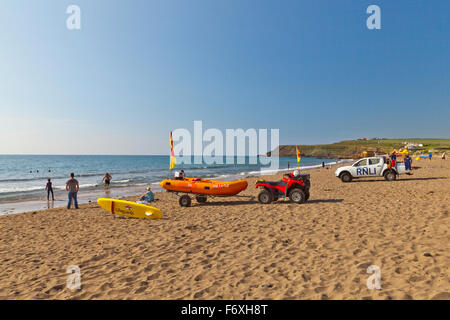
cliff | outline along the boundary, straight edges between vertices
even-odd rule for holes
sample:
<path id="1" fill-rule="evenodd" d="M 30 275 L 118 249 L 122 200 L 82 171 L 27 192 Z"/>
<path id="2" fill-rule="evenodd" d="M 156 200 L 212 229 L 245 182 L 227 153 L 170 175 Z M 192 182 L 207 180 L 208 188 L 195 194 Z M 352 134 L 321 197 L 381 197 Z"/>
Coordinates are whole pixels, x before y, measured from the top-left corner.
<path id="1" fill-rule="evenodd" d="M 344 159 L 359 158 L 364 151 L 376 154 L 386 154 L 391 152 L 395 149 L 403 147 L 405 142 L 413 144 L 422 145 L 413 147 L 409 150 L 413 153 L 428 153 L 429 150 L 433 150 L 433 152 L 439 152 L 450 151 L 450 139 L 428 139 L 422 138 L 387 139 L 383 138 L 381 139 L 376 138 L 372 139 L 368 139 L 348 140 L 330 144 L 318 145 L 299 145 L 300 152 L 302 156 L 307 157 L 335 158 Z M 296 145 L 281 145 L 279 148 L 279 156 L 286 157 L 296 157 Z"/>

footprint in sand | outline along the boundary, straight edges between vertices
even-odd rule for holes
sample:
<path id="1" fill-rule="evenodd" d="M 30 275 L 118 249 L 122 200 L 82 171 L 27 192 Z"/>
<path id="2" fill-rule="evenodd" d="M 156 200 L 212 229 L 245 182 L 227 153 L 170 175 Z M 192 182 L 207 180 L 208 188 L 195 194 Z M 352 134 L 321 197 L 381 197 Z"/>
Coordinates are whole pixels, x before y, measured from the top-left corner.
<path id="1" fill-rule="evenodd" d="M 203 279 L 203 275 L 201 274 L 199 274 L 193 278 L 195 279 L 193 280 L 197 281 L 201 281 Z"/>
<path id="2" fill-rule="evenodd" d="M 159 276 L 159 274 L 158 273 L 154 273 L 154 274 L 147 276 L 147 280 L 153 280 L 158 278 Z"/>
<path id="3" fill-rule="evenodd" d="M 140 284 L 140 286 L 135 292 L 135 294 L 138 294 L 144 292 L 148 287 L 148 282 L 144 281 L 143 280 Z"/>

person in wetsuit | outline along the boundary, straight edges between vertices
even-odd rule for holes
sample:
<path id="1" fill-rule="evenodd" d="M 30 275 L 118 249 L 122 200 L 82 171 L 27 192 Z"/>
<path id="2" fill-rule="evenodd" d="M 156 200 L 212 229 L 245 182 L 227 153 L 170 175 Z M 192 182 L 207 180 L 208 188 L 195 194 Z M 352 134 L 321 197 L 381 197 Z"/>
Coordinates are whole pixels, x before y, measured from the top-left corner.
<path id="1" fill-rule="evenodd" d="M 47 200 L 49 200 L 50 192 L 52 195 L 52 201 L 56 200 L 54 198 L 54 193 L 53 191 L 51 179 L 49 178 L 45 188 L 47 191 Z"/>

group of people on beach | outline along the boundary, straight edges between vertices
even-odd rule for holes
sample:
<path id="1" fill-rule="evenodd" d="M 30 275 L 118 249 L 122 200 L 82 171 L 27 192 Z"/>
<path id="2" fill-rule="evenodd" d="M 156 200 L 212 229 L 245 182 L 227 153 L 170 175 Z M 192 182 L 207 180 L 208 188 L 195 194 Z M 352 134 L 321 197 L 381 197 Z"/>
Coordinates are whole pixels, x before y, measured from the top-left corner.
<path id="1" fill-rule="evenodd" d="M 73 201 L 75 209 L 78 209 L 78 203 L 77 196 L 79 189 L 79 184 L 78 180 L 75 179 L 75 175 L 76 174 L 72 173 L 70 175 L 70 179 L 66 181 L 66 191 L 68 191 L 68 203 L 67 208 L 70 209 L 72 202 Z M 47 192 L 47 199 L 49 202 L 50 198 L 50 193 L 52 197 L 52 201 L 56 200 L 55 199 L 54 196 L 53 185 L 50 178 L 49 178 L 46 185 L 45 189 Z"/>
<path id="2" fill-rule="evenodd" d="M 75 209 L 78 209 L 78 201 L 77 197 L 79 190 L 79 182 L 75 178 L 75 173 L 70 173 L 70 179 L 66 181 L 66 186 L 65 188 L 68 193 L 68 201 L 67 208 L 70 209 L 73 201 Z M 147 192 L 139 196 L 139 202 L 144 203 L 149 203 L 155 201 L 154 194 L 151 190 L 150 186 L 146 187 Z M 46 185 L 45 189 L 47 192 L 47 200 L 50 201 L 50 193 L 53 201 L 55 200 L 54 195 L 53 186 L 50 178 L 49 178 Z M 395 152 L 392 152 L 390 156 L 386 159 L 389 167 L 395 167 L 397 163 L 397 156 Z M 102 180 L 104 183 L 106 188 L 109 188 L 112 178 L 111 174 L 106 172 Z M 412 159 L 407 154 L 404 160 L 406 170 L 411 170 Z M 178 180 L 183 180 L 186 176 L 184 169 L 179 172 L 175 172 L 174 178 Z M 445 160 L 446 156 L 445 151 L 442 155 L 442 160 Z M 322 165 L 323 169 L 325 167 L 325 163 L 323 161 Z"/>
<path id="3" fill-rule="evenodd" d="M 75 178 L 75 173 L 70 173 L 70 179 L 66 181 L 65 189 L 68 193 L 68 201 L 67 208 L 70 209 L 73 201 L 75 209 L 78 209 L 78 202 L 77 195 L 79 191 L 79 182 Z M 53 184 L 50 178 L 48 178 L 45 189 L 47 192 L 47 200 L 50 201 L 50 193 L 53 201 L 55 201 L 53 186 Z M 107 188 L 109 188 L 110 183 L 113 177 L 107 172 L 104 176 L 102 180 Z"/>
<path id="4" fill-rule="evenodd" d="M 75 174 L 70 172 L 70 179 L 66 181 L 65 189 L 68 193 L 68 200 L 67 209 L 71 208 L 73 202 L 75 209 L 78 209 L 78 201 L 77 197 L 79 190 L 79 183 L 77 179 L 75 179 Z M 154 195 L 152 191 L 150 186 L 149 185 L 146 190 L 148 191 L 139 197 L 141 202 L 149 203 L 154 201 Z M 52 197 L 52 201 L 56 200 L 54 196 L 53 185 L 51 179 L 49 178 L 46 185 L 45 189 L 47 192 L 47 200 L 50 201 L 50 193 Z M 102 180 L 104 183 L 106 188 L 109 188 L 112 178 L 111 174 L 106 172 Z M 184 170 L 182 174 L 184 175 Z"/>

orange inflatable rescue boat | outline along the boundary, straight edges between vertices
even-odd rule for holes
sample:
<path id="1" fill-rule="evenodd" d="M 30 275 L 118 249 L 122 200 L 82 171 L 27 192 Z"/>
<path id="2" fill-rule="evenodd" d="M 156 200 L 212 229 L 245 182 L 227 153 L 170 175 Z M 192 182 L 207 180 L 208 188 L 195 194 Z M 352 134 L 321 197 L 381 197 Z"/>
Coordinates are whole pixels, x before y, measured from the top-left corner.
<path id="1" fill-rule="evenodd" d="M 243 180 L 229 181 L 222 181 L 212 180 L 197 178 L 186 178 L 188 177 L 180 179 L 166 179 L 160 182 L 161 187 L 169 191 L 175 192 L 190 193 L 205 195 L 218 196 L 233 196 L 246 189 L 248 185 L 247 181 Z"/>

